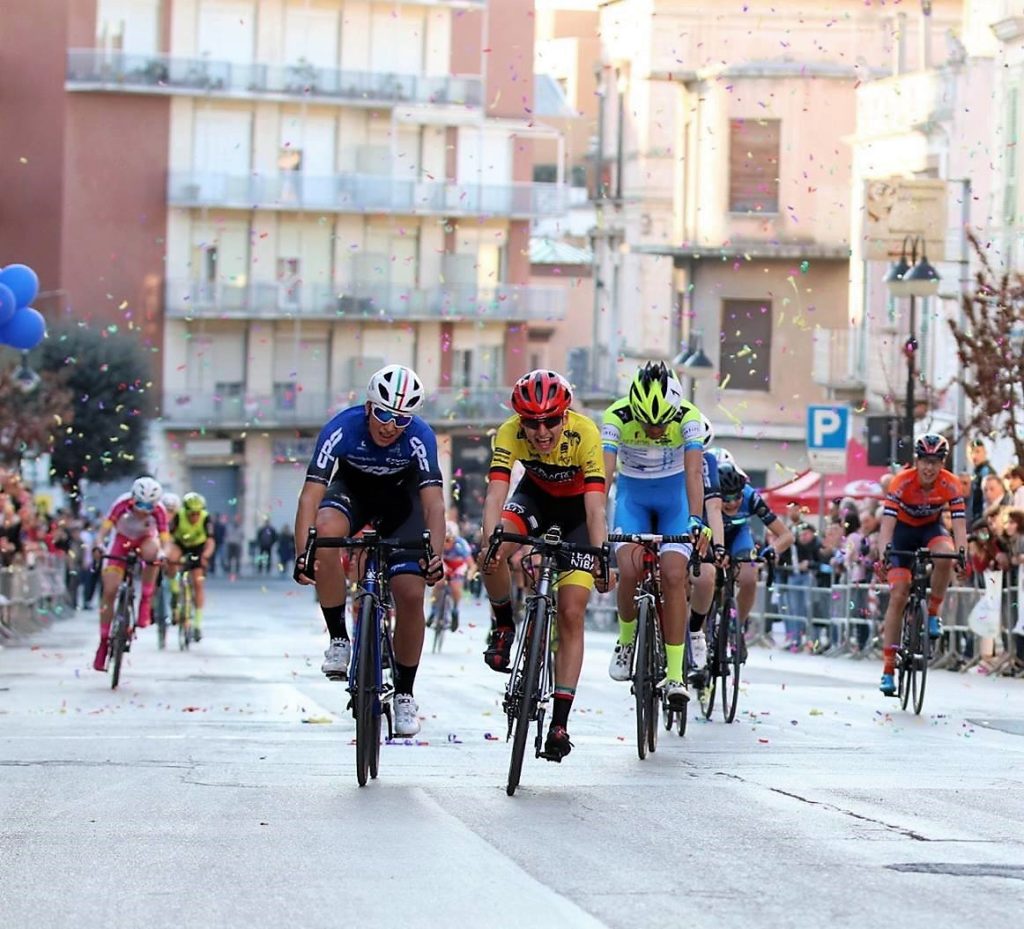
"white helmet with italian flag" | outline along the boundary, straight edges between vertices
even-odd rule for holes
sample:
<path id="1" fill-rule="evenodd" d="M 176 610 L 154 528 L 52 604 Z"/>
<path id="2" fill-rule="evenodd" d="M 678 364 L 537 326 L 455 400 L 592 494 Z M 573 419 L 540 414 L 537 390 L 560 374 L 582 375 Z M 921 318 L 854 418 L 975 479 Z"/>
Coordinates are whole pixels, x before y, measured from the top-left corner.
<path id="1" fill-rule="evenodd" d="M 424 398 L 424 390 L 421 381 L 412 369 L 402 365 L 392 364 L 379 370 L 373 374 L 368 384 L 367 399 L 374 405 L 398 414 L 412 415 L 422 405 Z"/>

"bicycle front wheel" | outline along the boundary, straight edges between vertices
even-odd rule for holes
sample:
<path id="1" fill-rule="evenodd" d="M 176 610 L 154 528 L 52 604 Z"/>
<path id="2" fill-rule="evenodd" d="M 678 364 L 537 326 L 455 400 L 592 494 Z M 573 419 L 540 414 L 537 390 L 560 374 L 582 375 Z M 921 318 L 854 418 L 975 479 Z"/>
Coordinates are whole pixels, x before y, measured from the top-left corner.
<path id="1" fill-rule="evenodd" d="M 127 645 L 127 638 L 130 625 L 130 608 L 125 595 L 121 593 L 118 597 L 115 607 L 114 620 L 112 624 L 110 637 L 111 681 L 111 689 L 117 689 L 119 682 L 123 657 Z"/>
<path id="2" fill-rule="evenodd" d="M 898 692 L 901 708 L 905 710 L 910 705 L 912 693 L 916 691 L 916 661 L 915 657 L 917 649 L 915 639 L 916 614 L 921 607 L 912 598 L 905 607 L 902 620 L 900 648 L 897 657 Z"/>
<path id="3" fill-rule="evenodd" d="M 735 600 L 730 597 L 724 600 L 719 620 L 720 626 L 719 644 L 721 648 L 719 656 L 722 691 L 722 707 L 725 723 L 734 722 L 738 704 L 741 648 L 739 638 L 742 634 Z"/>
<path id="4" fill-rule="evenodd" d="M 923 706 L 928 667 L 931 650 L 931 641 L 928 634 L 926 612 L 919 603 L 917 613 L 914 618 L 916 631 L 916 648 L 914 654 L 915 673 L 911 681 L 914 713 L 920 716 Z"/>
<path id="5" fill-rule="evenodd" d="M 179 649 L 184 651 L 189 649 L 192 632 L 193 608 L 193 597 L 191 584 L 189 580 L 183 578 L 180 591 L 178 632 L 179 636 Z"/>
<path id="6" fill-rule="evenodd" d="M 360 787 L 366 785 L 373 748 L 372 742 L 377 741 L 379 748 L 379 715 L 374 727 L 375 679 L 374 654 L 373 642 L 376 629 L 373 598 L 365 595 L 361 605 L 359 623 L 356 632 L 357 640 L 357 668 L 355 692 L 353 696 L 356 726 L 356 765 L 357 781 Z"/>
<path id="7" fill-rule="evenodd" d="M 663 648 L 657 624 L 659 620 L 655 610 L 648 609 L 648 623 L 646 669 L 650 690 L 646 711 L 647 746 L 649 753 L 655 753 L 657 746 L 658 726 L 662 697 L 658 689 L 658 683 L 664 676 Z M 685 721 L 685 709 L 681 713 Z"/>
<path id="8" fill-rule="evenodd" d="M 635 704 L 637 749 L 640 760 L 645 760 L 647 752 L 648 710 L 653 691 L 653 687 L 648 674 L 648 653 L 650 633 L 648 622 L 650 607 L 648 599 L 643 599 L 638 608 L 634 654 L 633 689 Z"/>
<path id="9" fill-rule="evenodd" d="M 447 625 L 449 621 L 451 597 L 447 590 L 441 594 L 441 598 L 436 610 L 434 622 L 434 635 L 432 649 L 433 653 L 440 653 Z"/>
<path id="10" fill-rule="evenodd" d="M 546 601 L 538 596 L 532 615 L 528 617 L 524 625 L 527 638 L 522 653 L 525 659 L 525 667 L 517 669 L 513 672 L 518 677 L 520 689 L 513 739 L 513 744 L 507 780 L 507 796 L 513 796 L 520 782 L 522 766 L 531 723 L 536 711 L 543 650 L 547 648 Z"/>

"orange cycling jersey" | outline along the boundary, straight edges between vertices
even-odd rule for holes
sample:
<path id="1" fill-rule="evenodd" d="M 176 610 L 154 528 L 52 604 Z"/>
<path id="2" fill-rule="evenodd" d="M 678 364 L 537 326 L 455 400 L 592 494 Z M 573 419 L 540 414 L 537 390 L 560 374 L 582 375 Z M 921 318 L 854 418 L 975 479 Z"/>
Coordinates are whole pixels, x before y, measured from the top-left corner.
<path id="1" fill-rule="evenodd" d="M 511 417 L 502 424 L 495 438 L 489 477 L 493 481 L 510 482 L 512 465 L 518 460 L 524 466 L 526 478 L 548 494 L 558 497 L 576 496 L 588 491 L 603 491 L 605 486 L 605 474 L 600 434 L 594 422 L 570 409 L 559 441 L 552 451 L 542 455 L 530 446 L 517 416 Z"/>
<path id="2" fill-rule="evenodd" d="M 943 510 L 948 508 L 953 519 L 965 519 L 965 503 L 959 479 L 946 469 L 940 471 L 932 487 L 922 488 L 917 469 L 906 469 L 895 475 L 889 487 L 885 500 L 884 515 L 895 516 L 898 521 L 910 526 L 921 527 L 938 521 Z"/>

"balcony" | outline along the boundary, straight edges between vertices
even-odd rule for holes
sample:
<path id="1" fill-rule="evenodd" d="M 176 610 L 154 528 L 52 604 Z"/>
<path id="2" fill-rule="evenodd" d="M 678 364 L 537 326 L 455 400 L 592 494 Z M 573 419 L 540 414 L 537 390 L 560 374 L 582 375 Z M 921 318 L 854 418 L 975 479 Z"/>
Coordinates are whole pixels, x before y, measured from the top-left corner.
<path id="1" fill-rule="evenodd" d="M 166 95 L 205 95 L 230 99 L 270 97 L 286 101 L 297 99 L 342 105 L 375 106 L 411 103 L 481 107 L 483 98 L 483 82 L 476 76 L 440 76 L 352 71 L 315 67 L 307 63 L 290 65 L 243 64 L 162 54 L 138 55 L 90 49 L 70 49 L 67 54 L 66 87 L 72 91 L 129 92 Z"/>
<path id="2" fill-rule="evenodd" d="M 330 398 L 323 392 L 293 391 L 286 395 L 260 394 L 226 395 L 211 393 L 197 393 L 190 390 L 164 392 L 162 413 L 165 424 L 186 428 L 213 427 L 227 428 L 278 427 L 299 427 L 320 428 L 331 414 Z"/>
<path id="3" fill-rule="evenodd" d="M 569 188 L 558 184 L 525 182 L 503 185 L 465 184 L 405 179 L 385 175 L 341 174 L 325 177 L 312 177 L 296 173 L 291 174 L 234 176 L 222 174 L 175 172 L 168 177 L 168 200 L 171 205 L 188 208 L 260 209 L 265 210 L 425 215 L 453 217 L 464 216 L 499 216 L 514 219 L 527 219 L 562 215 L 567 209 Z"/>
<path id="4" fill-rule="evenodd" d="M 947 69 L 905 73 L 863 83 L 857 88 L 857 135 L 864 138 L 911 132 L 951 118 L 956 97 L 956 75 Z"/>
<path id="5" fill-rule="evenodd" d="M 812 362 L 812 378 L 814 382 L 838 394 L 861 394 L 866 388 L 866 367 L 861 329 L 815 329 Z"/>
<path id="6" fill-rule="evenodd" d="M 369 322 L 458 320 L 475 319 L 486 321 L 557 321 L 565 318 L 568 294 L 564 288 L 521 285 L 501 285 L 491 288 L 481 288 L 471 284 L 450 284 L 428 288 L 372 281 L 365 281 L 347 285 L 254 283 L 211 283 L 187 280 L 169 280 L 166 287 L 166 315 L 171 318 L 265 319 L 284 318 L 332 319 Z"/>
<path id="7" fill-rule="evenodd" d="M 286 395 L 248 394 L 231 396 L 187 390 L 164 392 L 162 412 L 163 423 L 172 428 L 298 428 L 319 429 L 338 410 L 363 401 L 365 384 L 331 394 L 324 392 L 294 391 Z M 511 387 L 493 388 L 440 388 L 429 394 L 419 414 L 434 426 L 440 427 L 497 425 L 511 415 L 508 405 Z"/>

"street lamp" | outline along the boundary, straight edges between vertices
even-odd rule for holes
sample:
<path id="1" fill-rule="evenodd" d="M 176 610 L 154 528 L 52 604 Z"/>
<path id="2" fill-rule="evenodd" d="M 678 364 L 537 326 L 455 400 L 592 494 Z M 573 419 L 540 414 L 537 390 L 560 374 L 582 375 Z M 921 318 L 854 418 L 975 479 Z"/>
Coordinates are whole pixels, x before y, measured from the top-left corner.
<path id="1" fill-rule="evenodd" d="M 933 296 L 938 293 L 940 277 L 935 268 L 928 262 L 924 237 L 906 235 L 903 241 L 900 258 L 891 265 L 883 281 L 894 298 L 910 297 L 909 333 L 904 349 L 907 361 L 906 405 L 905 410 L 903 459 L 906 464 L 911 460 L 914 426 L 915 359 L 918 346 L 916 335 L 916 298 Z M 920 260 L 917 252 L 920 244 Z M 910 258 L 908 263 L 908 241 Z"/>
<path id="2" fill-rule="evenodd" d="M 692 334 L 693 347 L 684 349 L 672 360 L 673 367 L 677 368 L 680 374 L 689 378 L 689 400 L 691 404 L 695 404 L 695 395 L 696 381 L 706 379 L 714 376 L 714 364 L 701 347 L 702 333 L 698 330 L 694 330 Z"/>
<path id="3" fill-rule="evenodd" d="M 14 384 L 20 392 L 27 395 L 36 389 L 40 381 L 40 376 L 29 366 L 28 359 L 28 352 L 24 350 L 21 354 L 21 367 L 17 370 L 13 376 Z"/>

